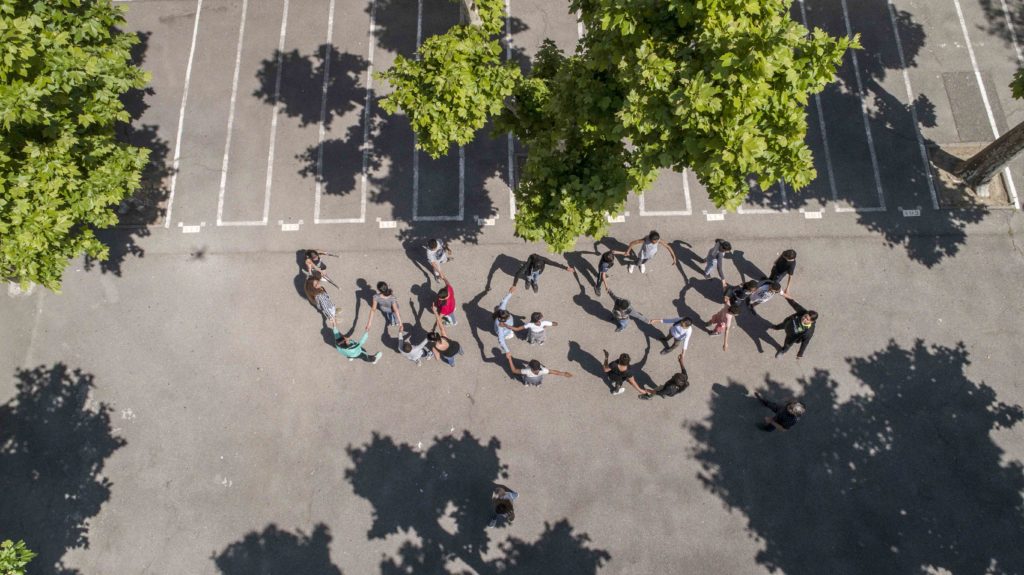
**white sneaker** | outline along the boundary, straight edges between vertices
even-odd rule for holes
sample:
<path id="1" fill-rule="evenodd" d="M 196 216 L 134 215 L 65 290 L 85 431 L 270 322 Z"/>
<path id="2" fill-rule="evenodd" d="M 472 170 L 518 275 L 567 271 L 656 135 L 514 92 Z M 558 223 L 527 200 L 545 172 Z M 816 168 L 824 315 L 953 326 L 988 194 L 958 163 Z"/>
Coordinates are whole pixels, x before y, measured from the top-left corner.
<path id="1" fill-rule="evenodd" d="M 513 337 L 514 333 L 510 332 L 506 334 L 505 339 L 509 339 Z"/>
<path id="2" fill-rule="evenodd" d="M 629 273 L 633 273 L 635 269 L 635 265 L 633 264 L 629 264 L 627 268 L 628 272 Z"/>
<path id="3" fill-rule="evenodd" d="M 639 265 L 640 271 L 643 274 L 647 273 L 646 272 L 646 268 L 645 264 L 641 264 Z"/>
<path id="4" fill-rule="evenodd" d="M 374 356 L 374 359 L 372 363 L 375 364 L 380 360 L 382 356 L 382 352 L 378 351 Z"/>
<path id="5" fill-rule="evenodd" d="M 625 390 L 624 386 L 620 386 L 611 394 L 616 395 L 617 395 L 621 394 L 625 392 Z"/>

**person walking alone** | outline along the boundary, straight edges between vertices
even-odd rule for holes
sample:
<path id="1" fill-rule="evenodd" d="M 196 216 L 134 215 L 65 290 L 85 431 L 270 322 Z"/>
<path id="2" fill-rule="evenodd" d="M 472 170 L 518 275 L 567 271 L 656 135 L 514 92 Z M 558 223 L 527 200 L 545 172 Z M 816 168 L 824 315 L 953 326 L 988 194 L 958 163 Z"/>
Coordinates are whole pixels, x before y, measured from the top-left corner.
<path id="1" fill-rule="evenodd" d="M 664 348 L 660 353 L 664 355 L 669 353 L 679 345 L 682 344 L 681 354 L 685 354 L 693 331 L 692 320 L 688 317 L 676 317 L 672 318 L 666 318 L 650 321 L 651 324 L 659 323 L 664 324 L 670 324 L 669 334 L 661 338 Z"/>
<path id="2" fill-rule="evenodd" d="M 800 401 L 791 401 L 784 404 L 779 404 L 766 399 L 758 392 L 754 392 L 754 397 L 763 405 L 774 413 L 774 416 L 768 416 L 764 418 L 761 429 L 769 432 L 776 430 L 785 431 L 793 427 L 797 422 L 805 413 L 805 407 Z"/>
<path id="3" fill-rule="evenodd" d="M 573 377 L 571 373 L 548 368 L 535 359 L 529 361 L 526 368 L 521 369 L 516 367 L 511 352 L 505 354 L 509 364 L 510 369 L 514 375 L 520 376 L 525 384 L 529 386 L 539 386 L 543 383 L 544 376 L 549 374 L 569 378 Z"/>
<path id="4" fill-rule="evenodd" d="M 512 331 L 518 331 L 527 330 L 527 343 L 534 345 L 543 345 L 546 341 L 546 327 L 557 327 L 558 323 L 542 319 L 544 315 L 540 312 L 534 312 L 531 316 L 530 321 L 522 326 L 512 327 Z"/>
<path id="5" fill-rule="evenodd" d="M 631 359 L 629 355 L 625 353 L 621 354 L 616 361 L 609 363 L 609 355 L 607 350 L 603 350 L 604 357 L 603 368 L 608 378 L 612 382 L 611 395 L 617 395 L 624 393 L 625 389 L 623 383 L 629 383 L 641 395 L 648 395 L 654 393 L 639 386 L 631 369 Z"/>
<path id="6" fill-rule="evenodd" d="M 515 491 L 508 487 L 500 484 L 496 484 L 492 494 L 492 503 L 494 510 L 494 515 L 488 525 L 488 527 L 504 526 L 506 525 L 511 526 L 515 517 L 513 502 L 518 498 L 519 494 Z"/>
<path id="7" fill-rule="evenodd" d="M 684 363 L 684 356 L 681 352 L 678 356 L 680 371 L 672 376 L 665 384 L 653 391 L 653 394 L 642 395 L 640 398 L 645 400 L 650 399 L 655 395 L 665 398 L 669 398 L 681 393 L 687 389 L 689 385 L 688 376 Z"/>
<path id="8" fill-rule="evenodd" d="M 628 300 L 617 297 L 609 288 L 608 292 L 613 301 L 613 306 L 612 310 L 613 318 L 617 326 L 615 331 L 618 332 L 625 330 L 629 323 L 629 319 L 632 318 L 649 324 L 649 320 L 641 313 L 635 310 Z"/>
<path id="9" fill-rule="evenodd" d="M 670 246 L 660 239 L 660 234 L 656 231 L 652 230 L 647 236 L 633 241 L 629 243 L 625 252 L 619 252 L 624 254 L 633 252 L 634 247 L 639 246 L 639 249 L 635 257 L 635 262 L 628 265 L 628 273 L 632 273 L 637 265 L 639 266 L 641 273 L 646 273 L 646 263 L 652 260 L 658 251 L 659 245 L 665 247 L 668 251 L 672 259 L 672 266 L 677 265 L 677 258 Z"/>
<path id="10" fill-rule="evenodd" d="M 452 326 L 458 325 L 455 317 L 456 303 L 454 289 L 445 275 L 441 274 L 440 279 L 444 282 L 445 286 L 437 292 L 433 307 L 434 313 L 440 315 L 442 322 Z"/>
<path id="11" fill-rule="evenodd" d="M 427 256 L 427 260 L 433 271 L 436 280 L 441 280 L 443 276 L 441 269 L 441 264 L 446 263 L 452 257 L 452 252 L 450 248 L 443 240 L 437 239 L 429 239 L 425 246 Z"/>
<path id="12" fill-rule="evenodd" d="M 718 274 L 721 280 L 725 280 L 724 275 L 723 264 L 724 256 L 732 253 L 732 247 L 730 242 L 722 239 L 715 239 L 714 244 L 709 251 L 705 260 L 705 267 L 703 272 L 705 279 L 710 279 L 711 271 L 717 266 Z"/>
<path id="13" fill-rule="evenodd" d="M 512 285 L 516 286 L 521 278 L 523 279 L 527 289 L 532 289 L 536 294 L 539 290 L 538 281 L 546 266 L 550 265 L 567 271 L 571 273 L 575 273 L 575 269 L 571 266 L 560 264 L 537 254 L 531 254 L 526 261 L 515 274 Z"/>
<path id="14" fill-rule="evenodd" d="M 381 281 L 377 283 L 377 293 L 373 294 L 370 318 L 367 324 L 367 330 L 369 330 L 373 320 L 375 313 L 379 308 L 386 321 L 385 326 L 385 330 L 392 326 L 399 326 L 401 333 L 401 317 L 397 298 L 386 282 Z"/>
<path id="15" fill-rule="evenodd" d="M 797 359 L 802 358 L 815 330 L 818 313 L 812 310 L 806 310 L 789 295 L 783 291 L 783 296 L 794 310 L 795 312 L 780 323 L 772 326 L 772 329 L 785 331 L 785 338 L 783 347 L 776 352 L 776 357 L 780 357 L 788 351 L 794 343 L 801 343 L 797 353 Z"/>
<path id="16" fill-rule="evenodd" d="M 786 249 L 776 260 L 773 265 L 768 279 L 780 284 L 784 276 L 786 279 L 786 286 L 783 293 L 790 293 L 791 286 L 796 266 L 796 251 L 791 249 Z"/>

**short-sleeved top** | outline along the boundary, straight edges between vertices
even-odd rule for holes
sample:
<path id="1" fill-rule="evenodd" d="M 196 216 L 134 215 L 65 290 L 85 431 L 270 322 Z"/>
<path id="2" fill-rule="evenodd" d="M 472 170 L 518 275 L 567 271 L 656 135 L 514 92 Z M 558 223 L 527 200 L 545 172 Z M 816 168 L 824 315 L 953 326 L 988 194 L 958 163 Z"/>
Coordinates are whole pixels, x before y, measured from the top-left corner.
<path id="1" fill-rule="evenodd" d="M 428 247 L 426 247 L 427 252 L 427 256 L 428 262 L 441 262 L 445 261 L 445 244 L 442 240 L 438 240 L 438 247 L 436 250 L 432 250 Z"/>
<path id="2" fill-rule="evenodd" d="M 770 278 L 776 281 L 787 275 L 794 275 L 796 263 L 795 259 L 791 261 L 780 256 L 775 262 L 771 271 Z"/>
<path id="3" fill-rule="evenodd" d="M 443 340 L 448 343 L 448 349 L 438 349 L 438 351 L 442 356 L 451 358 L 457 355 L 460 349 L 460 344 L 457 342 L 446 337 L 442 337 Z"/>
<path id="4" fill-rule="evenodd" d="M 455 311 L 456 305 L 453 288 L 449 285 L 446 286 L 447 294 L 447 300 L 446 298 L 442 304 L 440 301 L 434 303 L 438 306 L 440 315 L 450 315 Z"/>
<path id="5" fill-rule="evenodd" d="M 317 306 L 320 311 L 328 311 L 334 309 L 335 307 L 329 296 L 326 291 L 319 291 L 315 297 L 315 301 L 317 302 Z"/>
<path id="6" fill-rule="evenodd" d="M 737 305 L 748 299 L 751 295 L 740 285 L 728 290 L 727 295 L 729 298 L 732 305 Z"/>
<path id="7" fill-rule="evenodd" d="M 532 385 L 539 385 L 543 382 L 543 377 L 551 371 L 547 368 L 542 366 L 542 368 L 537 372 L 535 372 L 529 368 L 521 370 L 524 382 L 524 383 Z"/>
<path id="8" fill-rule="evenodd" d="M 650 260 L 657 253 L 659 244 L 656 242 L 651 242 L 645 239 L 640 249 L 640 258 L 646 260 Z"/>
<path id="9" fill-rule="evenodd" d="M 751 295 L 749 299 L 752 304 L 756 303 L 760 304 L 768 301 L 775 295 L 770 289 L 771 282 L 767 281 L 762 281 L 761 284 L 755 292 Z"/>
<path id="10" fill-rule="evenodd" d="M 542 320 L 539 324 L 531 322 L 524 325 L 524 327 L 534 333 L 539 333 L 544 331 L 546 327 L 552 326 L 554 324 L 550 321 Z"/>
<path id="11" fill-rule="evenodd" d="M 614 265 L 614 259 L 611 261 L 606 261 L 602 259 L 599 262 L 598 273 L 607 273 Z"/>
<path id="12" fill-rule="evenodd" d="M 614 363 L 609 366 L 611 369 L 607 373 L 609 379 L 616 383 L 621 384 L 633 377 L 633 375 L 628 367 L 625 371 L 619 371 L 617 363 Z"/>
<path id="13" fill-rule="evenodd" d="M 671 336 L 682 344 L 682 349 L 686 351 L 694 326 L 684 327 L 679 323 L 673 323 L 669 331 Z"/>
<path id="14" fill-rule="evenodd" d="M 377 305 L 380 310 L 384 312 L 393 313 L 394 309 L 397 305 L 397 297 L 393 294 L 389 296 L 385 296 L 382 294 L 378 293 L 373 295 L 373 300 Z"/>

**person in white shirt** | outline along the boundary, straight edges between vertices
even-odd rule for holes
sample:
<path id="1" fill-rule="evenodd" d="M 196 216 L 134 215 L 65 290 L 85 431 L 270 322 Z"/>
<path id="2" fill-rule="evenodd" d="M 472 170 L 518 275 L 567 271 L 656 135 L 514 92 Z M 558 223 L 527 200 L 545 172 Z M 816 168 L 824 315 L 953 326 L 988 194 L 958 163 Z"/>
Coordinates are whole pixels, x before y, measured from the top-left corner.
<path id="1" fill-rule="evenodd" d="M 571 373 L 548 368 L 542 365 L 539 361 L 534 359 L 529 361 L 526 368 L 521 369 L 517 368 L 510 352 L 505 354 L 509 363 L 510 369 L 514 375 L 521 376 L 524 384 L 531 386 L 539 386 L 543 381 L 544 376 L 550 374 L 569 378 L 573 377 Z"/>
<path id="2" fill-rule="evenodd" d="M 533 312 L 531 316 L 530 322 L 518 327 L 510 328 L 515 331 L 528 330 L 527 343 L 534 345 L 543 345 L 546 340 L 546 328 L 551 327 L 558 326 L 557 322 L 548 321 L 543 319 L 543 315 L 539 312 Z"/>
<path id="3" fill-rule="evenodd" d="M 665 348 L 659 353 L 667 354 L 681 344 L 682 346 L 681 354 L 685 354 L 693 331 L 692 320 L 688 317 L 677 317 L 673 318 L 665 318 L 651 321 L 651 324 L 659 323 L 664 324 L 671 324 L 668 335 L 662 337 L 661 340 Z"/>
<path id="4" fill-rule="evenodd" d="M 398 336 L 399 342 L 398 348 L 403 357 L 413 362 L 418 366 L 421 365 L 423 360 L 429 360 L 433 358 L 432 352 L 428 347 L 430 341 L 426 337 L 421 343 L 414 345 L 412 342 L 412 338 L 411 334 L 401 331 Z"/>

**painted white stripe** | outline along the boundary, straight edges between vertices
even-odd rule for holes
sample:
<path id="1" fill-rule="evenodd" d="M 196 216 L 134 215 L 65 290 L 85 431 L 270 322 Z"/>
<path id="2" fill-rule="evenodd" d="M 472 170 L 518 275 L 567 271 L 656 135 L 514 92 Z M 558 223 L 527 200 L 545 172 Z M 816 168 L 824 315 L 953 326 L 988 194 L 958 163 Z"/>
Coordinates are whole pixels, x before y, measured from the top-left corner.
<path id="1" fill-rule="evenodd" d="M 325 67 L 321 93 L 322 97 L 318 130 L 318 143 L 314 209 L 314 224 L 320 224 L 320 218 L 323 172 L 323 154 L 324 148 L 327 96 L 330 77 L 330 64 L 333 52 L 332 40 L 335 10 L 335 0 L 330 0 L 324 56 Z"/>
<path id="2" fill-rule="evenodd" d="M 723 221 L 725 218 L 725 213 L 706 213 L 706 221 Z"/>
<path id="3" fill-rule="evenodd" d="M 514 192 L 516 179 L 514 160 L 515 140 L 513 135 L 510 131 L 507 135 L 508 161 L 508 179 L 507 183 L 509 188 L 509 205 L 510 217 L 514 220 L 516 213 L 516 202 Z M 510 19 L 511 13 L 510 0 L 505 0 L 505 62 L 511 61 L 512 40 Z"/>
<path id="4" fill-rule="evenodd" d="M 930 163 L 921 132 L 919 122 L 914 104 L 915 98 L 910 82 L 901 39 L 898 28 L 893 0 L 888 0 L 888 8 L 897 48 L 906 96 L 922 161 L 930 194 L 934 209 L 940 209 Z"/>
<path id="5" fill-rule="evenodd" d="M 1000 0 L 1000 4 L 1003 12 L 1007 27 L 1010 33 L 1011 39 L 1019 64 L 1024 64 L 1024 53 L 1022 53 L 1011 17 L 1005 0 Z"/>
<path id="6" fill-rule="evenodd" d="M 172 172 L 164 225 L 165 229 L 170 227 L 173 204 L 175 193 L 177 174 L 179 170 L 182 133 L 188 95 L 196 45 L 203 0 L 197 0 L 196 13 L 189 55 L 185 76 L 182 99 L 179 111 L 179 116 L 172 165 Z"/>
<path id="7" fill-rule="evenodd" d="M 684 210 L 666 211 L 647 211 L 645 205 L 645 194 L 640 194 L 638 202 L 639 204 L 639 215 L 642 217 L 665 216 L 688 216 L 692 214 L 692 209 L 688 181 L 687 170 L 685 169 L 681 173 L 683 180 L 683 189 L 686 207 Z"/>
<path id="8" fill-rule="evenodd" d="M 271 194 L 274 153 L 276 141 L 276 135 L 280 106 L 280 92 L 282 76 L 282 63 L 288 18 L 289 0 L 284 0 L 282 21 L 279 40 L 276 77 L 275 82 L 274 104 L 269 147 L 267 161 L 267 171 L 265 185 L 265 194 L 262 220 L 265 224 L 268 220 Z"/>
<path id="9" fill-rule="evenodd" d="M 918 207 L 918 209 L 901 209 L 902 217 L 918 217 L 921 215 L 921 211 Z"/>
<path id="10" fill-rule="evenodd" d="M 818 119 L 824 150 L 828 180 L 833 201 L 838 203 L 838 196 L 832 160 L 830 152 L 826 126 L 820 95 L 820 93 L 814 93 L 815 107 Z M 808 20 L 806 12 L 806 8 L 804 0 L 799 0 L 802 20 L 805 28 L 809 28 Z"/>
<path id="11" fill-rule="evenodd" d="M 236 56 L 229 107 L 226 138 L 222 163 L 218 201 L 217 218 L 216 222 L 218 226 L 222 225 L 222 218 L 226 185 L 230 154 L 230 149 L 237 96 L 237 92 L 240 69 L 240 62 L 243 43 L 248 0 L 243 0 L 238 37 L 236 48 Z"/>
<path id="12" fill-rule="evenodd" d="M 823 215 L 823 211 L 806 211 L 803 212 L 805 219 L 822 219 Z"/>
<path id="13" fill-rule="evenodd" d="M 973 69 L 986 112 L 987 118 L 994 138 L 998 139 L 1000 135 L 996 123 L 993 110 L 991 106 L 987 91 L 984 85 L 970 38 L 959 0 L 953 0 L 957 13 L 960 25 Z M 1005 179 L 1013 204 L 1018 210 L 1020 206 L 1015 186 L 1008 166 L 1004 170 Z"/>
<path id="14" fill-rule="evenodd" d="M 869 149 L 869 153 L 873 170 L 875 185 L 878 196 L 880 212 L 885 210 L 885 203 L 875 147 L 868 117 L 866 94 L 862 84 L 861 75 L 856 51 L 849 51 L 854 68 L 856 83 L 861 105 L 862 118 Z M 845 25 L 848 37 L 854 37 L 849 16 L 847 0 L 841 0 Z"/>
<path id="15" fill-rule="evenodd" d="M 201 231 L 201 227 L 198 225 L 190 225 L 186 226 L 181 226 L 182 232 L 185 233 L 198 233 Z"/>
<path id="16" fill-rule="evenodd" d="M 577 21 L 577 29 L 578 39 L 582 39 L 585 34 L 585 28 L 580 16 L 579 12 L 576 13 Z"/>

